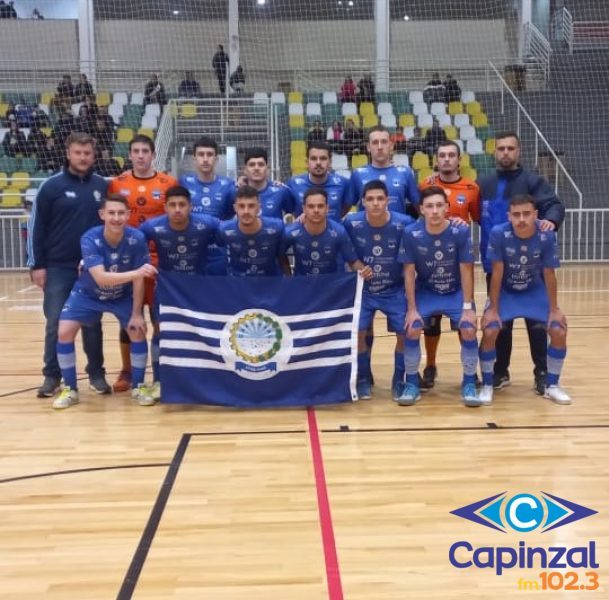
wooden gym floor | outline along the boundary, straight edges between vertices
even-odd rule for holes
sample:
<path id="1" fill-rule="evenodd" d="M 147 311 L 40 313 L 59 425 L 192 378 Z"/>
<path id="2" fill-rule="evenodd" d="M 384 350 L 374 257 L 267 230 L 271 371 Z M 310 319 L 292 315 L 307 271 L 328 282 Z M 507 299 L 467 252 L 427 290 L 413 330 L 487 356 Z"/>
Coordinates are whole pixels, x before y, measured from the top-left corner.
<path id="1" fill-rule="evenodd" d="M 383 333 L 384 322 L 378 319 L 373 364 L 377 383 L 372 401 L 327 408 L 249 411 L 204 407 L 155 406 L 147 409 L 132 404 L 127 394 L 101 397 L 82 389 L 80 406 L 61 412 L 52 411 L 49 400 L 34 397 L 39 384 L 43 335 L 41 295 L 24 274 L 0 274 L 0 598 L 62 600 L 150 599 L 275 600 L 404 600 L 408 598 L 517 598 L 540 577 L 540 569 L 508 569 L 499 577 L 490 569 L 457 569 L 448 562 L 449 547 L 462 539 L 475 546 L 562 545 L 573 547 L 595 542 L 599 590 L 553 591 L 542 594 L 570 598 L 609 597 L 609 507 L 609 266 L 569 266 L 559 271 L 560 302 L 569 319 L 569 348 L 563 383 L 574 399 L 573 406 L 559 407 L 533 394 L 530 358 L 522 322 L 515 332 L 511 387 L 496 394 L 493 406 L 467 410 L 458 400 L 458 346 L 455 334 L 444 334 L 439 350 L 439 384 L 414 408 L 400 408 L 389 399 L 394 340 Z M 501 533 L 454 516 L 450 511 L 502 492 L 554 495 L 596 510 L 598 514 L 547 533 Z M 104 325 L 106 361 L 111 381 L 118 368 L 117 326 L 109 319 Z M 582 585 L 589 582 L 584 568 L 575 570 Z M 476 289 L 484 290 L 480 273 Z M 82 366 L 83 349 L 76 348 Z"/>

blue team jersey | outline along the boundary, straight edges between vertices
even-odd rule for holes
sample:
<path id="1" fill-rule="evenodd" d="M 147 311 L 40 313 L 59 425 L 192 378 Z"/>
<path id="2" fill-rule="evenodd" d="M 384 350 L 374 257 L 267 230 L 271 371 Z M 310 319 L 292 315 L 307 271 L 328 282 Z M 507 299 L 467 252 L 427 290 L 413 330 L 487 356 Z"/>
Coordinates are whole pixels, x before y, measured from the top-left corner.
<path id="1" fill-rule="evenodd" d="M 364 187 L 368 182 L 379 180 L 385 183 L 388 189 L 389 199 L 388 209 L 395 212 L 406 213 L 409 205 L 418 206 L 419 202 L 419 192 L 412 169 L 407 166 L 374 167 L 370 164 L 353 170 L 350 182 L 352 198 L 358 205 L 359 209 L 363 210 L 362 200 Z"/>
<path id="2" fill-rule="evenodd" d="M 328 196 L 329 218 L 335 221 L 340 221 L 344 212 L 354 204 L 348 179 L 335 173 L 329 173 L 325 183 L 319 186 L 311 182 L 308 172 L 303 174 L 293 177 L 288 181 L 287 186 L 291 191 L 295 202 L 294 213 L 297 216 L 303 213 L 303 201 L 305 192 L 312 187 L 321 187 L 327 192 Z"/>
<path id="3" fill-rule="evenodd" d="M 202 182 L 194 173 L 190 173 L 183 176 L 179 180 L 179 184 L 185 187 L 189 190 L 191 196 L 192 210 L 192 214 L 207 214 L 222 220 L 231 219 L 234 213 L 233 206 L 235 200 L 236 188 L 235 183 L 228 178 L 217 176 L 213 182 Z"/>
<path id="4" fill-rule="evenodd" d="M 345 228 L 351 239 L 360 260 L 373 269 L 373 278 L 364 282 L 364 291 L 373 294 L 392 294 L 404 286 L 403 269 L 400 259 L 404 256 L 401 241 L 404 230 L 415 221 L 412 218 L 403 214 L 389 211 L 389 221 L 381 227 L 373 227 L 368 223 L 365 212 L 352 213 L 346 216 L 344 222 Z"/>
<path id="5" fill-rule="evenodd" d="M 147 240 L 154 242 L 158 256 L 160 270 L 189 274 L 204 274 L 208 257 L 208 245 L 215 242 L 217 232 L 219 225 L 219 220 L 209 215 L 190 215 L 189 223 L 186 229 L 178 231 L 171 228 L 168 216 L 163 216 L 144 222 L 140 227 Z"/>
<path id="6" fill-rule="evenodd" d="M 126 226 L 122 240 L 116 247 L 110 246 L 103 234 L 104 226 L 97 226 L 87 231 L 81 238 L 81 246 L 84 266 L 82 274 L 74 286 L 74 291 L 99 300 L 115 300 L 131 294 L 132 282 L 111 286 L 98 286 L 88 270 L 102 264 L 107 272 L 124 272 L 137 269 L 150 261 L 147 243 L 142 231 Z"/>
<path id="7" fill-rule="evenodd" d="M 272 276 L 281 275 L 278 259 L 280 254 L 284 228 L 282 220 L 267 217 L 260 217 L 262 228 L 254 234 L 245 234 L 239 228 L 237 219 L 221 222 L 217 236 L 218 244 L 227 248 L 228 274 L 235 276 Z"/>
<path id="8" fill-rule="evenodd" d="M 350 263 L 358 259 L 350 238 L 343 226 L 336 222 L 328 220 L 326 229 L 319 235 L 311 235 L 302 223 L 294 223 L 286 229 L 283 238 L 283 252 L 293 247 L 294 259 L 294 275 L 314 275 L 335 273 L 339 271 L 339 258 Z"/>
<path id="9" fill-rule="evenodd" d="M 449 224 L 441 234 L 432 234 L 427 231 L 424 221 L 418 221 L 411 227 L 404 231 L 402 239 L 404 254 L 400 259 L 404 264 L 414 264 L 416 271 L 416 290 L 427 291 L 442 295 L 451 294 L 461 290 L 460 263 L 474 263 L 471 239 L 471 232 L 469 226 L 454 226 Z"/>
<path id="10" fill-rule="evenodd" d="M 543 268 L 556 268 L 560 266 L 558 246 L 556 235 L 554 231 L 542 232 L 537 224 L 535 233 L 531 238 L 523 239 L 516 236 L 512 225 L 508 222 L 494 227 L 491 232 L 487 250 L 487 259 L 491 262 L 503 262 L 504 266 L 502 288 L 509 292 L 524 292 L 536 288 L 545 287 L 543 276 Z"/>
<path id="11" fill-rule="evenodd" d="M 281 219 L 284 214 L 294 213 L 294 199 L 292 193 L 289 188 L 284 185 L 276 185 L 271 182 L 267 182 L 267 186 L 263 190 L 259 192 L 259 198 L 261 209 L 261 215 L 263 216 Z"/>

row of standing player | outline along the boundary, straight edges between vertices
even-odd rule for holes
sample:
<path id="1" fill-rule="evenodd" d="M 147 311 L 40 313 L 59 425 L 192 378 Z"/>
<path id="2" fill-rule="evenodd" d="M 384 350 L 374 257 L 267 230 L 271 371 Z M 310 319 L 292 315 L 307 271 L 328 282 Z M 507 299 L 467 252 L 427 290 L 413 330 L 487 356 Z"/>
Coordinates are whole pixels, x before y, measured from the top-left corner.
<path id="1" fill-rule="evenodd" d="M 323 186 L 327 194 L 328 214 L 334 218 L 350 208 L 349 193 L 361 198 L 361 184 L 377 178 L 386 182 L 389 188 L 388 201 L 390 208 L 404 211 L 410 203 L 415 204 L 418 193 L 411 170 L 404 167 L 394 167 L 390 164 L 391 148 L 388 132 L 381 127 L 370 132 L 369 147 L 372 158 L 372 165 L 355 172 L 350 185 L 346 180 L 328 172 L 331 151 L 324 144 L 312 145 L 308 153 L 309 173 L 292 179 L 287 186 L 294 192 L 288 194 L 285 187 L 267 181 L 265 151 L 251 152 L 246 156 L 246 181 L 260 196 L 262 213 L 281 207 L 279 214 L 286 211 L 290 201 L 299 207 L 293 212 L 301 213 L 304 190 L 313 185 Z M 150 216 L 149 212 L 163 206 L 163 189 L 176 183 L 171 176 L 155 173 L 152 167 L 155 146 L 146 138 L 134 138 L 130 150 L 134 171 L 120 176 L 111 182 L 109 190 L 128 198 L 131 211 L 130 223 L 141 224 Z M 203 139 L 193 147 L 197 173 L 182 178 L 193 196 L 193 211 L 230 217 L 231 196 L 234 192 L 234 184 L 223 178 L 216 177 L 217 148 L 212 140 Z M 449 144 L 438 149 L 439 175 L 426 184 L 440 183 L 443 187 L 450 186 L 458 193 L 451 205 L 453 211 L 468 219 L 470 214 L 476 219 L 479 199 L 476 195 L 477 187 L 474 182 L 466 182 L 458 177 L 458 146 Z M 115 386 L 119 392 L 121 383 L 127 390 L 131 383 L 128 378 L 129 365 L 126 359 L 122 375 Z M 40 395 L 52 395 L 48 389 L 58 387 L 58 377 L 53 377 L 50 386 L 42 386 Z M 153 338 L 153 364 L 158 361 L 158 332 Z M 396 356 L 396 372 L 399 378 L 401 350 L 398 345 Z M 215 260 L 210 256 L 210 264 L 222 265 L 223 261 Z M 128 341 L 128 335 L 124 332 L 123 342 Z M 36 268 L 32 274 L 36 281 Z M 129 352 L 123 352 L 124 356 L 129 357 Z M 49 377 L 46 372 L 45 385 Z"/>

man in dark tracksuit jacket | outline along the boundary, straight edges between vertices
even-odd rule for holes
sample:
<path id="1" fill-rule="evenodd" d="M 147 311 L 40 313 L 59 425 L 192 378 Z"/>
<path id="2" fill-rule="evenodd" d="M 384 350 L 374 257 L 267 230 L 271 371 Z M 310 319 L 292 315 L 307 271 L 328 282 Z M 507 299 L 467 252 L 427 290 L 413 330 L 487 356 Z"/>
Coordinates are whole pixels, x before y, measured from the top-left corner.
<path id="1" fill-rule="evenodd" d="M 46 319 L 43 374 L 44 382 L 38 390 L 38 397 L 51 397 L 60 386 L 61 374 L 56 351 L 58 323 L 61 311 L 77 278 L 81 255 L 80 238 L 85 231 L 101 223 L 98 211 L 101 200 L 107 193 L 107 182 L 92 171 L 95 160 L 95 140 L 85 133 L 73 133 L 66 140 L 68 166 L 45 181 L 38 190 L 28 228 L 28 265 L 31 269 L 31 280 L 43 290 L 43 311 Z M 82 329 L 83 346 L 88 359 L 87 371 L 92 389 L 99 393 L 111 393 L 105 378 L 101 322 Z"/>
<path id="2" fill-rule="evenodd" d="M 505 132 L 496 136 L 495 158 L 497 169 L 494 174 L 483 177 L 478 180 L 482 202 L 480 224 L 480 254 L 489 285 L 492 266 L 486 258 L 486 252 L 491 229 L 496 225 L 507 222 L 508 202 L 514 196 L 520 194 L 529 194 L 535 198 L 541 231 L 556 231 L 564 221 L 565 208 L 548 182 L 537 174 L 523 169 L 519 164 L 520 154 L 520 140 L 514 132 Z M 531 354 L 534 363 L 535 391 L 542 396 L 545 391 L 545 381 L 547 369 L 547 335 L 545 329 L 533 327 L 535 322 L 526 320 Z M 512 346 L 512 333 L 513 321 L 504 323 L 496 344 L 497 358 L 494 369 L 494 388 L 500 389 L 510 384 L 509 369 Z"/>

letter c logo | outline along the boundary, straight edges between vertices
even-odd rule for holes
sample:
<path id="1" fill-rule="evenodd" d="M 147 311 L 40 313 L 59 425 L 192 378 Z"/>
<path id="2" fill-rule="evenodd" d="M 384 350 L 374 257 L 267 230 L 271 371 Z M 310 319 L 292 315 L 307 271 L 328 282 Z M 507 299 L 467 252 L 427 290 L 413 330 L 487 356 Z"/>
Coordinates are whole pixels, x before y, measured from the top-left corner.
<path id="1" fill-rule="evenodd" d="M 513 497 L 508 503 L 506 507 L 506 519 L 509 524 L 514 530 L 524 532 L 530 531 L 538 527 L 543 522 L 543 506 L 536 497 L 529 494 L 521 494 Z"/>

